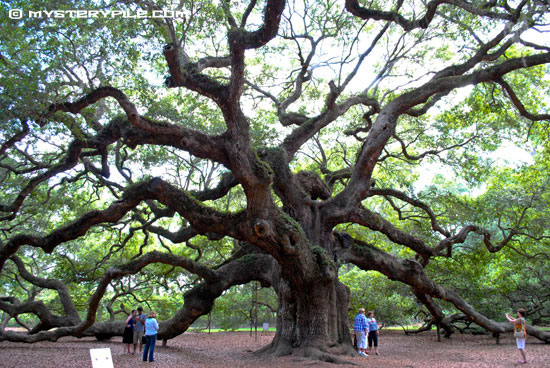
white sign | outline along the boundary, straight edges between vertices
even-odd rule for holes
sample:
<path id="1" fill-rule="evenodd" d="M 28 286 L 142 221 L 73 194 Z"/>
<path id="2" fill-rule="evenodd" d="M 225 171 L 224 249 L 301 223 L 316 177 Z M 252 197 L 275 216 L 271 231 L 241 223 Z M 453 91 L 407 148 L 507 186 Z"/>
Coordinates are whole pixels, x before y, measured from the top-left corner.
<path id="1" fill-rule="evenodd" d="M 111 352 L 110 348 L 103 348 L 99 349 L 90 349 L 90 354 L 92 362 L 92 368 L 114 368 L 112 360 Z"/>
<path id="2" fill-rule="evenodd" d="M 263 323 L 263 331 L 268 331 L 269 329 L 269 323 Z"/>

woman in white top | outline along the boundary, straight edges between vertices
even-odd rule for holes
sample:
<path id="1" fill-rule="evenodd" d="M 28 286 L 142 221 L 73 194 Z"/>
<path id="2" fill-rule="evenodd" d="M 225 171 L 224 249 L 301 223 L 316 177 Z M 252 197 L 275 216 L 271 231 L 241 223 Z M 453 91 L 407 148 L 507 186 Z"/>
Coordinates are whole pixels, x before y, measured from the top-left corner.
<path id="1" fill-rule="evenodd" d="M 145 346 L 143 352 L 143 361 L 147 361 L 147 356 L 149 357 L 149 361 L 152 362 L 154 361 L 154 351 L 157 338 L 157 334 L 159 329 L 158 323 L 156 319 L 156 312 L 150 311 L 145 322 L 145 340 L 146 338 Z"/>

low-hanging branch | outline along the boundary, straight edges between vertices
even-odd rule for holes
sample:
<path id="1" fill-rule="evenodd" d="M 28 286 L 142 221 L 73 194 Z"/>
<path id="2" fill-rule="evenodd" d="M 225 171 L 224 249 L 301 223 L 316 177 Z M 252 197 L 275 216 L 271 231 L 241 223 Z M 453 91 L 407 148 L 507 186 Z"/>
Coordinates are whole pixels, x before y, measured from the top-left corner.
<path id="1" fill-rule="evenodd" d="M 51 289 L 56 291 L 64 311 L 69 321 L 74 322 L 81 321 L 77 310 L 71 298 L 69 289 L 61 280 L 40 278 L 30 273 L 26 268 L 22 260 L 16 256 L 12 256 L 11 261 L 15 263 L 21 277 L 32 284 L 41 288 Z"/>
<path id="2" fill-rule="evenodd" d="M 184 295 L 184 306 L 170 319 L 160 323 L 159 339 L 167 339 L 172 338 L 182 333 L 200 316 L 208 313 L 212 308 L 214 299 L 231 286 L 242 284 L 252 281 L 260 281 L 264 286 L 271 285 L 276 274 L 273 273 L 273 258 L 267 255 L 258 253 L 254 256 L 248 253 L 245 257 L 238 253 L 217 269 L 212 269 L 180 256 L 153 251 L 125 264 L 112 267 L 105 272 L 102 278 L 98 280 L 96 289 L 88 302 L 88 310 L 85 320 L 74 320 L 67 317 L 53 316 L 42 302 L 36 301 L 20 303 L 13 298 L 0 298 L 0 308 L 13 316 L 25 313 L 34 313 L 40 320 L 40 325 L 48 327 L 38 329 L 35 333 L 31 334 L 7 331 L 0 332 L 0 340 L 31 342 L 47 340 L 54 341 L 64 336 L 108 336 L 121 335 L 124 327 L 122 322 L 111 322 L 94 324 L 98 306 L 111 282 L 138 273 L 150 264 L 160 263 L 182 268 L 201 277 L 205 282 Z M 34 278 L 29 281 L 39 284 L 50 283 L 58 281 Z M 55 330 L 45 331 L 55 327 Z"/>
<path id="3" fill-rule="evenodd" d="M 459 310 L 467 316 L 470 320 L 489 331 L 497 333 L 509 332 L 513 330 L 513 326 L 506 322 L 496 322 L 484 316 L 478 312 L 455 292 L 438 285 L 425 274 L 424 269 L 418 262 L 407 259 L 402 260 L 371 245 L 354 239 L 353 245 L 349 248 L 343 249 L 337 254 L 342 261 L 352 263 L 364 270 L 375 270 L 385 275 L 392 280 L 397 280 L 405 283 L 411 286 L 415 291 L 415 293 L 422 293 L 434 298 L 440 299 L 451 303 Z M 550 342 L 550 333 L 530 326 L 527 326 L 527 333 L 545 342 Z"/>

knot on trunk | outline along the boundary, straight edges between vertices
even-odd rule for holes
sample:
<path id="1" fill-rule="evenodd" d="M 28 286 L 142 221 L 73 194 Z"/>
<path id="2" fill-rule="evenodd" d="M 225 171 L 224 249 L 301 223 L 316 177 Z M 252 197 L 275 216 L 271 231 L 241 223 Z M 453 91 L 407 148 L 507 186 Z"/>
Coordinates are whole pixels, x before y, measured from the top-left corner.
<path id="1" fill-rule="evenodd" d="M 267 238 L 269 234 L 269 229 L 270 227 L 268 223 L 264 220 L 258 220 L 254 225 L 254 231 L 257 236 L 263 239 Z"/>
<path id="2" fill-rule="evenodd" d="M 308 171 L 299 171 L 295 176 L 300 185 L 304 190 L 308 194 L 309 194 L 312 200 L 321 199 L 328 199 L 332 194 L 331 190 L 328 187 L 323 181 L 316 173 Z"/>
<path id="3" fill-rule="evenodd" d="M 282 248 L 285 254 L 287 255 L 294 256 L 298 255 L 298 251 L 295 247 L 297 243 L 300 240 L 293 234 L 289 235 L 291 236 L 285 236 L 281 241 Z"/>

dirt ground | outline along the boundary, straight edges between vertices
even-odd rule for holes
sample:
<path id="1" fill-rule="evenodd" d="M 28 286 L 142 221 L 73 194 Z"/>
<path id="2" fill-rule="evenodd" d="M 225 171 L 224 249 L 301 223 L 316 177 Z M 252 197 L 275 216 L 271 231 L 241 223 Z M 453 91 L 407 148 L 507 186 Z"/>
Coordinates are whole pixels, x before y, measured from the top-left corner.
<path id="1" fill-rule="evenodd" d="M 21 368 L 29 367 L 44 368 L 92 368 L 89 349 L 110 348 L 115 368 L 153 367 L 162 368 L 185 367 L 210 368 L 235 367 L 280 368 L 301 367 L 349 367 L 353 365 L 339 365 L 309 361 L 293 357 L 278 358 L 257 356 L 252 352 L 270 343 L 274 333 L 266 335 L 259 332 L 256 338 L 247 332 L 207 333 L 188 332 L 168 342 L 168 347 L 163 347 L 157 344 L 155 362 L 142 362 L 140 355 L 129 355 L 122 352 L 125 347 L 121 342 L 121 338 L 99 342 L 92 338 L 77 339 L 73 338 L 64 338 L 55 343 L 43 342 L 30 345 L 20 343 L 0 342 L 0 367 Z M 533 338 L 528 339 L 526 348 L 529 361 L 528 365 L 519 365 L 519 353 L 515 347 L 515 341 L 511 335 L 501 338 L 501 345 L 496 345 L 494 339 L 489 336 L 476 336 L 455 334 L 450 338 L 438 343 L 435 333 L 426 333 L 415 336 L 407 336 L 399 331 L 382 331 L 380 338 L 380 355 L 366 358 L 355 356 L 345 358 L 360 367 L 386 368 L 437 367 L 453 368 L 474 367 L 550 367 L 550 345 L 541 343 Z"/>

